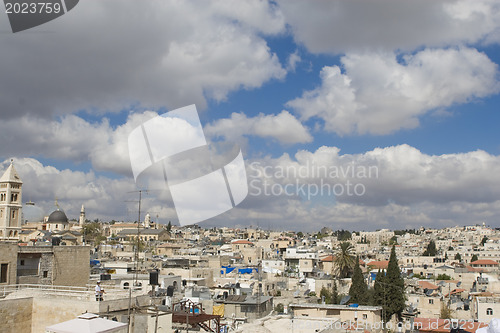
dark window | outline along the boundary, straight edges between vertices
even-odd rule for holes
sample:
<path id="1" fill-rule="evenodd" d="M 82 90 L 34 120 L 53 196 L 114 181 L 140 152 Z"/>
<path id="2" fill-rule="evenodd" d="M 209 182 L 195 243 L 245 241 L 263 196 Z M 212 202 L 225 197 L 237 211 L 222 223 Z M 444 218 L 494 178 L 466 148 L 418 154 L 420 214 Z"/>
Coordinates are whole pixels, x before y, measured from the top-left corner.
<path id="1" fill-rule="evenodd" d="M 8 264 L 1 264 L 0 269 L 0 283 L 7 283 Z"/>
<path id="2" fill-rule="evenodd" d="M 43 271 L 43 278 L 47 278 L 48 276 L 48 271 Z"/>
<path id="3" fill-rule="evenodd" d="M 23 266 L 25 265 L 25 260 L 21 259 L 23 260 L 20 260 L 20 265 Z"/>
<path id="4" fill-rule="evenodd" d="M 487 315 L 493 315 L 493 309 L 492 308 L 488 308 L 486 312 L 487 312 Z"/>

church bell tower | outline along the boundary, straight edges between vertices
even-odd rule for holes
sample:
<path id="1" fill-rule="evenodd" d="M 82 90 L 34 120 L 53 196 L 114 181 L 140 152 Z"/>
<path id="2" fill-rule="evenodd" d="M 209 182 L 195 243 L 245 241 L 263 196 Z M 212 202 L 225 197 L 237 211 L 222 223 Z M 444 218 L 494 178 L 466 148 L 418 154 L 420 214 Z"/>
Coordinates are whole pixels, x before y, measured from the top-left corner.
<path id="1" fill-rule="evenodd" d="M 14 166 L 12 159 L 10 165 L 0 179 L 0 240 L 15 241 L 19 240 L 19 234 L 21 230 L 22 218 L 22 182 Z"/>

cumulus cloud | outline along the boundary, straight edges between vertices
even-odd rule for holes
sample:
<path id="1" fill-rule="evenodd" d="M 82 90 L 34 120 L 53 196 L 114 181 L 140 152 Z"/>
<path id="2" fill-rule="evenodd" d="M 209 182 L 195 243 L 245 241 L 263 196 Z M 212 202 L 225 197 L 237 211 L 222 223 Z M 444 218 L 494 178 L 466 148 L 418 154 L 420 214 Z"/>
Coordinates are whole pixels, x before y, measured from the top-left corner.
<path id="1" fill-rule="evenodd" d="M 268 115 L 260 114 L 254 117 L 248 117 L 242 113 L 233 113 L 230 118 L 220 119 L 205 127 L 205 131 L 209 136 L 216 137 L 223 137 L 229 140 L 236 140 L 243 135 L 252 135 L 267 138 L 273 138 L 282 143 L 289 144 L 311 142 L 312 138 L 307 128 L 300 123 L 296 118 L 284 109 L 282 112 L 276 115 Z"/>
<path id="2" fill-rule="evenodd" d="M 99 122 L 93 123 L 74 115 L 64 116 L 57 120 L 49 120 L 25 115 L 19 118 L 6 120 L 0 123 L 0 130 L 5 144 L 2 149 L 2 156 L 35 156 L 71 162 L 77 165 L 90 161 L 95 171 L 110 171 L 124 175 L 131 175 L 131 171 L 127 140 L 130 133 L 133 129 L 152 117 L 157 116 L 156 112 L 149 111 L 142 113 L 131 113 L 124 124 L 114 127 L 110 125 L 108 120 L 104 118 Z"/>
<path id="3" fill-rule="evenodd" d="M 458 154 L 426 155 L 408 144 L 377 149 L 361 154 L 341 154 L 337 147 L 322 147 L 314 152 L 300 150 L 292 157 L 286 154 L 278 158 L 265 158 L 248 161 L 249 198 L 232 214 L 249 223 L 251 219 L 244 217 L 253 212 L 262 216 L 253 216 L 254 221 L 271 221 L 301 228 L 305 220 L 317 227 L 328 225 L 355 230 L 386 227 L 391 228 L 403 228 L 422 225 L 437 226 L 485 222 L 492 224 L 496 223 L 495 217 L 500 213 L 500 158 L 482 151 Z M 270 217 L 283 211 L 283 216 L 275 219 Z"/>
<path id="4" fill-rule="evenodd" d="M 498 92 L 500 87 L 498 80 L 498 66 L 483 53 L 471 48 L 452 48 L 448 49 L 425 49 L 413 55 L 407 55 L 399 62 L 395 53 L 371 53 L 347 54 L 340 59 L 345 73 L 337 66 L 325 66 L 321 72 L 322 85 L 313 90 L 305 92 L 301 97 L 288 102 L 288 106 L 293 108 L 305 119 L 319 117 L 325 121 L 325 129 L 342 135 L 351 134 L 388 134 L 403 128 L 413 128 L 419 125 L 419 117 L 437 109 L 446 108 L 455 104 L 466 103 Z"/>
<path id="5" fill-rule="evenodd" d="M 369 50 L 413 50 L 422 46 L 441 47 L 460 44 L 470 44 L 479 42 L 490 43 L 498 43 L 500 26 L 500 4 L 494 0 L 461 0 L 439 1 L 385 0 L 376 2 L 363 0 L 345 1 L 324 1 L 278 0 L 279 5 L 284 14 L 286 21 L 290 26 L 296 41 L 304 45 L 310 52 L 339 54 Z"/>
<path id="6" fill-rule="evenodd" d="M 202 110 L 206 105 L 207 99 L 224 100 L 230 91 L 257 88 L 271 79 L 282 79 L 286 73 L 276 55 L 270 49 L 262 36 L 280 33 L 284 30 L 284 19 L 276 6 L 260 0 L 229 4 L 218 1 L 150 1 L 139 4 L 135 1 L 83 1 L 71 12 L 58 19 L 34 29 L 13 35 L 3 34 L 0 52 L 2 77 L 0 81 L 0 108 L 3 118 L 13 118 L 28 113 L 40 116 L 70 113 L 83 109 L 91 111 L 114 111 L 138 104 L 151 108 L 161 106 L 174 108 L 195 103 Z M 7 20 L 2 20 L 0 30 L 9 31 Z"/>
<path id="7" fill-rule="evenodd" d="M 275 227 L 308 230 L 317 230 L 324 225 L 353 230 L 383 228 L 403 228 L 423 226 L 444 226 L 485 222 L 494 225 L 500 212 L 500 157 L 480 151 L 459 154 L 427 155 L 408 145 L 385 147 L 359 154 L 341 154 L 337 147 L 322 147 L 313 152 L 301 150 L 292 157 L 286 154 L 276 158 L 250 159 L 246 161 L 249 186 L 249 195 L 238 207 L 208 221 L 202 225 L 245 225 L 258 223 Z M 86 206 L 92 218 L 123 220 L 136 220 L 137 208 L 136 203 L 126 204 L 127 200 L 136 200 L 135 185 L 132 177 L 110 178 L 89 172 L 61 170 L 30 158 L 15 158 L 14 163 L 24 183 L 23 201 L 31 200 L 42 206 L 48 214 L 53 207 L 53 199 L 58 196 L 60 204 L 68 213 L 68 217 L 77 217 L 82 203 Z M 160 221 L 176 223 L 176 214 L 170 197 L 151 192 L 144 195 L 143 212 L 160 215 Z M 0 170 L 5 170 L 10 162 L 8 158 L 0 166 Z M 358 193 L 353 189 L 358 185 Z"/>
<path id="8" fill-rule="evenodd" d="M 287 63 L 287 70 L 294 72 L 298 63 L 302 60 L 297 50 L 295 52 L 289 55 Z"/>

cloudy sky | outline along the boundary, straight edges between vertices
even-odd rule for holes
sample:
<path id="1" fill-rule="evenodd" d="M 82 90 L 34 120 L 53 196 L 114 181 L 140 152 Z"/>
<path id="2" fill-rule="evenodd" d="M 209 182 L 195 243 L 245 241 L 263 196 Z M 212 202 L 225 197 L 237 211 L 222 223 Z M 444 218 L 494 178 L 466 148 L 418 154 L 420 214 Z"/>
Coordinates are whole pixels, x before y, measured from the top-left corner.
<path id="1" fill-rule="evenodd" d="M 70 218 L 76 218 L 83 203 L 89 219 L 137 221 L 137 188 L 132 172 L 127 139 L 132 130 L 160 114 L 195 103 L 208 143 L 239 144 L 245 160 L 249 194 L 238 207 L 204 222 L 200 226 L 259 226 L 263 228 L 316 231 L 325 225 L 334 229 L 363 230 L 438 227 L 483 223 L 500 227 L 500 3 L 495 0 L 441 1 L 425 0 L 340 1 L 304 0 L 253 1 L 97 0 L 80 2 L 74 9 L 57 19 L 30 30 L 12 33 L 7 16 L 0 13 L 0 171 L 6 169 L 12 159 L 24 183 L 23 202 L 32 201 L 46 214 L 54 210 L 54 197 Z M 159 223 L 178 222 L 172 198 L 143 192 L 142 214 L 149 212 Z"/>

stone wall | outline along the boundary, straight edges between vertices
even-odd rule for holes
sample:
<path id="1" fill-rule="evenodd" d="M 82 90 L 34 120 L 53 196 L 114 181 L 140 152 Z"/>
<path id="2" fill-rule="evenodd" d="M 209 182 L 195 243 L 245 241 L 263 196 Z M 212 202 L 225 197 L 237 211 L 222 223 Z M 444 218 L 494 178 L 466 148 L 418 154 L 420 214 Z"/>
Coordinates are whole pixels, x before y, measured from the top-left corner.
<path id="1" fill-rule="evenodd" d="M 33 298 L 21 298 L 23 299 L 0 300 L 0 315 L 1 331 L 4 333 L 12 333 L 31 332 L 32 318 L 32 310 Z"/>
<path id="2" fill-rule="evenodd" d="M 54 256 L 53 260 L 52 281 L 53 285 L 74 286 L 86 286 L 89 280 L 90 274 L 90 247 L 86 246 L 55 246 L 53 249 Z"/>
<path id="3" fill-rule="evenodd" d="M 0 243 L 0 264 L 7 264 L 7 279 L 6 283 L 0 283 L 0 286 L 5 285 L 12 284 L 16 284 L 17 266 L 17 254 L 18 244 Z"/>

